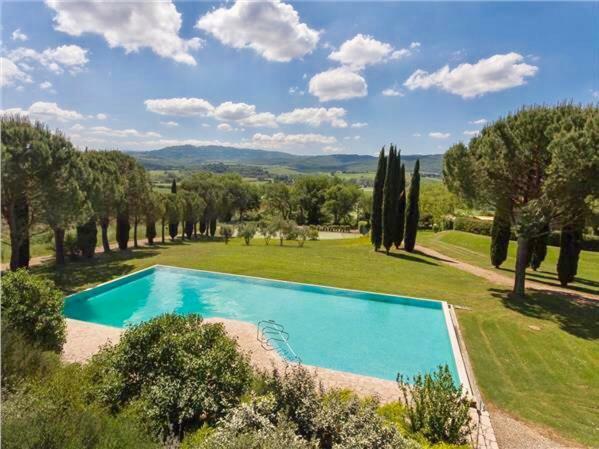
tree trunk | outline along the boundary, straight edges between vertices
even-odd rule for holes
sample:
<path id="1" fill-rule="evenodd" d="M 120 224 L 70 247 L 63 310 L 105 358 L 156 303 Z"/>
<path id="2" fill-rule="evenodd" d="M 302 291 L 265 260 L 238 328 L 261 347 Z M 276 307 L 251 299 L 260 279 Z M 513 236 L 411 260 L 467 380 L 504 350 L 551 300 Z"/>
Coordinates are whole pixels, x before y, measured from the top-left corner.
<path id="1" fill-rule="evenodd" d="M 55 250 L 56 264 L 59 265 L 64 265 L 65 263 L 64 244 L 65 230 L 60 228 L 55 228 L 54 231 L 55 246 Z"/>
<path id="2" fill-rule="evenodd" d="M 197 222 L 194 222 L 193 227 L 193 232 L 194 240 L 197 240 L 198 236 L 197 235 Z"/>
<path id="3" fill-rule="evenodd" d="M 519 236 L 517 242 L 517 257 L 516 261 L 514 285 L 513 290 L 513 294 L 519 297 L 523 297 L 525 293 L 525 286 L 526 270 L 528 263 L 529 239 L 523 236 Z"/>
<path id="4" fill-rule="evenodd" d="M 108 236 L 109 217 L 103 217 L 100 222 L 101 226 L 101 232 L 102 244 L 104 253 L 108 253 L 111 252 Z"/>
<path id="5" fill-rule="evenodd" d="M 161 243 L 165 244 L 165 222 L 163 218 L 161 221 Z"/>
<path id="6" fill-rule="evenodd" d="M 134 248 L 139 248 L 137 236 L 138 223 L 138 219 L 136 216 L 134 219 L 134 232 L 133 236 L 134 242 Z"/>
<path id="7" fill-rule="evenodd" d="M 10 230 L 11 246 L 11 252 L 10 269 L 14 271 L 19 268 L 28 268 L 30 259 L 29 244 L 29 207 L 26 199 L 22 198 L 14 206 L 10 208 L 10 216 L 8 222 Z"/>

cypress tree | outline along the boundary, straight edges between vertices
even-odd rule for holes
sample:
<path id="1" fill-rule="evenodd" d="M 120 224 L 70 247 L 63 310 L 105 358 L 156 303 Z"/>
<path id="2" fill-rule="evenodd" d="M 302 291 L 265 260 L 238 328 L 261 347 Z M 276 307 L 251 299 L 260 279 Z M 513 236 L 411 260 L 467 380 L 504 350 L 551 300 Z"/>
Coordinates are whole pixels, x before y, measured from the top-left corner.
<path id="1" fill-rule="evenodd" d="M 531 250 L 530 265 L 533 270 L 537 271 L 540 267 L 546 256 L 547 252 L 547 247 L 549 232 L 550 232 L 549 225 L 546 225 L 542 230 L 542 234 L 533 239 L 531 243 Z"/>
<path id="2" fill-rule="evenodd" d="M 199 229 L 200 235 L 204 235 L 206 233 L 207 227 L 206 225 L 207 221 L 205 216 L 202 216 L 199 223 Z"/>
<path id="3" fill-rule="evenodd" d="M 374 182 L 371 217 L 371 241 L 376 251 L 378 251 L 382 243 L 382 217 L 383 195 L 383 189 L 385 180 L 387 160 L 384 147 L 380 151 L 378 162 L 377 170 Z"/>
<path id="4" fill-rule="evenodd" d="M 117 214 L 116 225 L 116 237 L 118 244 L 119 250 L 127 250 L 128 244 L 130 227 L 129 218 L 127 214 L 122 212 Z"/>
<path id="5" fill-rule="evenodd" d="M 397 160 L 395 146 L 390 146 L 389 155 L 387 161 L 387 168 L 385 177 L 385 181 L 383 189 L 383 224 L 382 228 L 383 238 L 383 246 L 388 254 L 390 249 L 393 244 L 396 231 L 396 225 L 398 204 L 397 191 L 398 184 L 397 183 Z"/>
<path id="6" fill-rule="evenodd" d="M 413 251 L 415 245 L 419 219 L 419 192 L 420 188 L 419 161 L 418 159 L 415 164 L 414 171 L 412 175 L 407 207 L 404 248 L 409 252 Z"/>
<path id="7" fill-rule="evenodd" d="M 405 165 L 401 164 L 399 176 L 398 189 L 398 209 L 397 216 L 396 233 L 394 243 L 398 250 L 404 238 L 405 226 L 406 197 L 405 186 Z"/>
<path id="8" fill-rule="evenodd" d="M 503 207 L 498 207 L 495 213 L 491 230 L 491 240 L 490 255 L 491 263 L 495 268 L 499 268 L 504 261 L 506 260 L 507 256 L 511 231 L 509 212 L 509 208 Z"/>
<path id="9" fill-rule="evenodd" d="M 175 220 L 169 220 L 169 233 L 171 240 L 174 240 L 178 234 L 178 226 L 179 222 Z M 173 179 L 171 187 L 171 191 L 172 195 L 177 193 L 177 188 L 176 179 Z"/>
<path id="10" fill-rule="evenodd" d="M 574 225 L 567 225 L 562 228 L 560 242 L 560 251 L 557 266 L 557 270 L 558 278 L 562 286 L 567 286 L 568 283 L 573 281 L 576 275 L 580 250 L 580 242 L 582 238 L 581 227 Z"/>
<path id="11" fill-rule="evenodd" d="M 210 219 L 209 228 L 210 237 L 214 237 L 216 233 L 217 223 L 217 219 L 215 218 Z"/>
<path id="12" fill-rule="evenodd" d="M 146 224 L 146 237 L 150 246 L 154 244 L 154 238 L 155 238 L 157 234 L 155 221 L 147 221 Z"/>
<path id="13" fill-rule="evenodd" d="M 93 218 L 86 223 L 77 226 L 76 231 L 77 246 L 81 251 L 82 255 L 87 258 L 93 258 L 95 250 L 97 243 L 97 231 L 96 222 L 95 218 Z"/>

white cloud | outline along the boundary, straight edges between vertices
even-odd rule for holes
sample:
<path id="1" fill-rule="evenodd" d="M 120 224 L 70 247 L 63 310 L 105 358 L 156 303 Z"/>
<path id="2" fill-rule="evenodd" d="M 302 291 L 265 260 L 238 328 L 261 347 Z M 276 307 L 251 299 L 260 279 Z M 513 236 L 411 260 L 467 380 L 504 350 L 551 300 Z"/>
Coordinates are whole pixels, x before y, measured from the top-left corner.
<path id="1" fill-rule="evenodd" d="M 404 96 L 404 94 L 399 90 L 395 88 L 387 88 L 382 91 L 382 95 L 385 96 Z"/>
<path id="2" fill-rule="evenodd" d="M 495 92 L 525 84 L 527 78 L 535 75 L 539 68 L 525 63 L 521 54 L 513 53 L 493 55 L 489 58 L 480 60 L 474 64 L 463 63 L 451 70 L 447 65 L 435 72 L 430 73 L 420 69 L 415 71 L 404 84 L 409 90 L 422 89 L 428 89 L 432 87 L 436 87 L 445 91 L 467 98 L 471 98 L 491 92 Z"/>
<path id="3" fill-rule="evenodd" d="M 108 115 L 103 113 L 99 113 L 95 115 L 95 118 L 98 120 L 106 120 L 108 117 Z"/>
<path id="4" fill-rule="evenodd" d="M 352 128 L 360 128 L 367 127 L 368 125 L 368 123 L 364 122 L 356 122 L 351 125 Z"/>
<path id="5" fill-rule="evenodd" d="M 0 57 L 0 86 L 3 87 L 7 86 L 11 86 L 18 83 L 31 83 L 32 81 L 30 75 L 25 72 L 18 67 L 14 62 L 9 59 L 4 57 Z"/>
<path id="6" fill-rule="evenodd" d="M 467 130 L 462 133 L 466 136 L 473 137 L 478 135 L 479 133 L 479 131 L 477 130 Z"/>
<path id="7" fill-rule="evenodd" d="M 300 88 L 296 86 L 293 86 L 289 88 L 288 91 L 290 95 L 298 95 L 302 96 L 306 93 L 305 92 L 304 90 L 300 90 Z"/>
<path id="8" fill-rule="evenodd" d="M 161 136 L 158 132 L 144 132 L 136 130 L 131 128 L 127 129 L 115 129 L 104 126 L 95 126 L 87 128 L 78 125 L 78 131 L 85 130 L 90 134 L 120 138 L 160 138 Z"/>
<path id="9" fill-rule="evenodd" d="M 488 121 L 487 119 L 483 118 L 467 122 L 475 125 L 483 125 L 487 123 Z"/>
<path id="10" fill-rule="evenodd" d="M 336 68 L 318 74 L 312 77 L 309 83 L 309 92 L 320 99 L 318 100 L 322 102 L 333 100 L 340 100 L 367 96 L 367 83 L 363 77 L 345 68 Z"/>
<path id="11" fill-rule="evenodd" d="M 353 136 L 346 136 L 345 135 L 344 140 L 360 140 L 361 136 L 357 135 Z"/>
<path id="12" fill-rule="evenodd" d="M 301 57 L 313 51 L 319 41 L 319 33 L 301 22 L 298 14 L 293 7 L 278 0 L 258 1 L 250 1 L 238 0 L 230 8 L 222 7 L 209 12 L 198 20 L 196 27 L 209 33 L 225 45 L 235 48 L 251 48 L 267 60 L 282 62 L 287 62 L 292 59 Z"/>
<path id="13" fill-rule="evenodd" d="M 294 145 L 317 144 L 332 144 L 336 143 L 336 138 L 333 136 L 327 136 L 319 134 L 292 134 L 278 133 L 270 135 L 256 133 L 252 138 L 253 142 L 265 147 L 274 147 L 284 145 Z"/>
<path id="14" fill-rule="evenodd" d="M 261 127 L 276 128 L 278 127 L 275 115 L 269 112 L 262 113 L 256 113 L 246 118 L 240 120 L 237 122 L 241 125 L 251 127 Z"/>
<path id="15" fill-rule="evenodd" d="M 160 122 L 163 126 L 172 127 L 178 127 L 179 125 L 180 124 L 174 121 L 167 121 L 165 122 Z"/>
<path id="16" fill-rule="evenodd" d="M 240 120 L 245 119 L 255 114 L 255 106 L 244 103 L 234 103 L 230 101 L 227 101 L 222 103 L 214 109 L 213 114 L 217 119 L 222 120 Z"/>
<path id="17" fill-rule="evenodd" d="M 28 36 L 22 32 L 21 32 L 20 28 L 16 28 L 18 29 L 14 30 L 11 36 L 11 37 L 13 41 L 24 41 L 28 40 Z"/>
<path id="18" fill-rule="evenodd" d="M 210 114 L 215 108 L 206 100 L 198 98 L 164 98 L 162 99 L 149 99 L 144 102 L 147 110 L 162 115 L 185 116 L 205 116 Z"/>
<path id="19" fill-rule="evenodd" d="M 367 66 L 387 61 L 391 59 L 398 59 L 410 55 L 411 51 L 408 49 L 395 50 L 392 45 L 379 41 L 368 35 L 358 34 L 351 39 L 344 42 L 337 51 L 332 52 L 327 58 L 338 62 L 354 70 L 360 70 Z"/>
<path id="20" fill-rule="evenodd" d="M 211 125 L 207 123 L 202 123 L 201 126 L 205 128 L 209 128 Z"/>
<path id="21" fill-rule="evenodd" d="M 187 40 L 180 38 L 179 33 L 182 23 L 181 15 L 171 1 L 143 2 L 76 2 L 56 0 L 46 0 L 46 4 L 57 13 L 54 19 L 56 29 L 73 36 L 80 36 L 85 33 L 90 33 L 102 35 L 111 48 L 122 47 L 126 53 L 137 52 L 143 48 L 149 48 L 161 57 L 170 58 L 178 62 L 190 65 L 196 65 L 195 59 L 190 52 L 201 47 L 202 41 L 198 37 Z"/>
<path id="22" fill-rule="evenodd" d="M 2 111 L 2 114 L 14 114 L 29 115 L 33 120 L 48 121 L 58 121 L 62 122 L 85 119 L 85 117 L 77 111 L 63 109 L 53 102 L 43 102 L 39 101 L 32 104 L 28 109 L 14 108 Z"/>
<path id="23" fill-rule="evenodd" d="M 332 146 L 328 145 L 324 147 L 323 146 L 322 151 L 325 153 L 330 153 L 328 154 L 335 153 L 340 153 L 344 151 L 344 149 L 340 147 Z"/>
<path id="24" fill-rule="evenodd" d="M 345 128 L 348 126 L 346 121 L 343 118 L 347 111 L 343 108 L 322 108 L 301 108 L 285 113 L 280 114 L 277 118 L 277 122 L 284 124 L 306 124 L 315 127 L 317 127 L 325 123 L 327 123 L 336 128 Z"/>
<path id="25" fill-rule="evenodd" d="M 592 90 L 591 93 L 592 97 L 596 99 L 598 99 L 599 97 L 599 90 Z"/>
<path id="26" fill-rule="evenodd" d="M 217 128 L 218 130 L 228 132 L 233 131 L 233 127 L 227 123 L 222 123 L 217 126 Z"/>
<path id="27" fill-rule="evenodd" d="M 410 45 L 410 49 L 419 49 L 421 47 L 421 43 L 419 42 L 412 42 Z"/>
<path id="28" fill-rule="evenodd" d="M 33 49 L 24 47 L 20 47 L 8 53 L 8 58 L 16 63 L 20 63 L 24 67 L 29 67 L 25 61 L 35 61 L 55 73 L 61 73 L 66 69 L 72 74 L 79 72 L 89 61 L 87 57 L 88 50 L 75 45 L 63 45 L 53 48 L 47 48 L 41 53 Z"/>
<path id="29" fill-rule="evenodd" d="M 413 133 L 412 136 L 415 137 L 420 137 L 423 135 L 420 133 Z"/>
<path id="30" fill-rule="evenodd" d="M 451 135 L 450 133 L 436 132 L 431 132 L 427 135 L 429 135 L 429 137 L 436 139 L 446 139 L 450 137 Z"/>
<path id="31" fill-rule="evenodd" d="M 52 83 L 48 81 L 47 81 L 40 83 L 39 87 L 43 90 L 50 90 L 52 87 Z"/>

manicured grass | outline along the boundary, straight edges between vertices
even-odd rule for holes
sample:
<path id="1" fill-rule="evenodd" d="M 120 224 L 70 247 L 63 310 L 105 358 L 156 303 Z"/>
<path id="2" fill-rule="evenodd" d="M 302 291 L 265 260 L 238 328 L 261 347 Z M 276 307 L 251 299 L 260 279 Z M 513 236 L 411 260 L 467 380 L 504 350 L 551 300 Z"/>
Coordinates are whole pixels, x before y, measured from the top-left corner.
<path id="1" fill-rule="evenodd" d="M 499 269 L 495 269 L 490 263 L 490 237 L 459 231 L 445 231 L 439 233 L 427 232 L 419 232 L 418 237 L 419 243 L 449 256 L 471 264 L 492 270 L 496 270 L 500 273 L 509 276 L 513 276 L 516 258 L 516 242 L 511 241 L 509 246 L 508 257 Z M 580 257 L 576 280 L 568 286 L 577 291 L 599 294 L 599 252 L 582 251 Z M 548 246 L 547 255 L 539 270 L 535 272 L 531 269 L 527 269 L 527 278 L 550 285 L 560 286 L 556 272 L 557 261 L 559 254 L 559 247 Z"/>
<path id="2" fill-rule="evenodd" d="M 35 272 L 53 278 L 66 291 L 71 292 L 157 263 L 177 266 L 267 277 L 272 278 L 446 300 L 453 304 L 465 306 L 471 310 L 458 310 L 459 320 L 478 381 L 486 401 L 521 418 L 552 429 L 564 437 L 591 446 L 599 447 L 599 427 L 597 423 L 599 394 L 599 303 L 575 303 L 558 296 L 531 294 L 526 300 L 508 299 L 508 289 L 501 288 L 428 257 L 401 252 L 392 256 L 373 252 L 366 238 L 346 240 L 309 242 L 301 249 L 291 242 L 282 248 L 273 243 L 269 246 L 258 240 L 248 247 L 236 238 L 227 245 L 221 242 L 196 242 L 176 243 L 103 257 L 91 262 L 73 263 L 58 271 L 51 266 L 36 268 Z"/>

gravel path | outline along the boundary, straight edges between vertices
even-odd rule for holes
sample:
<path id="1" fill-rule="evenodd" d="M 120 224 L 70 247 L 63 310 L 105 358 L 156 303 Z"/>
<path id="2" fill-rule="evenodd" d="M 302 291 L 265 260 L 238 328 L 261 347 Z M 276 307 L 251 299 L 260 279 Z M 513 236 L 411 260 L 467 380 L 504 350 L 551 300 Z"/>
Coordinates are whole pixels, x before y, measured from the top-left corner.
<path id="1" fill-rule="evenodd" d="M 485 279 L 490 282 L 505 286 L 512 287 L 514 282 L 512 278 L 495 272 L 491 270 L 479 267 L 448 256 L 430 248 L 419 245 L 415 246 L 416 251 L 422 254 L 435 259 L 445 264 Z M 530 280 L 526 280 L 526 287 L 533 290 L 542 291 L 558 292 L 563 295 L 573 299 L 599 300 L 599 295 L 574 291 L 570 289 L 544 284 Z"/>

